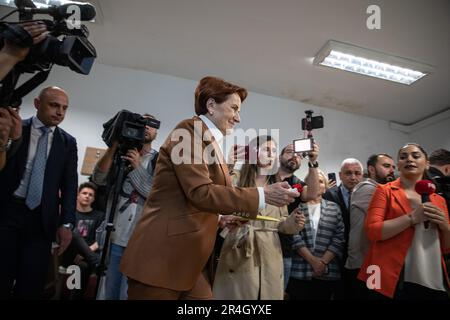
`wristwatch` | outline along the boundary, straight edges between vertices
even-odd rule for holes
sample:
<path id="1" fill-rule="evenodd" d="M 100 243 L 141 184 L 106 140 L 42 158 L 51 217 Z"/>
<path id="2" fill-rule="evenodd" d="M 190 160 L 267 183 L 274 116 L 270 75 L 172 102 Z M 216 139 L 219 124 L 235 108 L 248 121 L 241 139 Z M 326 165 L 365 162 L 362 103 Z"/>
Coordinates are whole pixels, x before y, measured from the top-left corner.
<path id="1" fill-rule="evenodd" d="M 318 161 L 314 161 L 316 162 L 313 164 L 310 162 L 308 162 L 308 167 L 311 168 L 318 168 L 319 166 L 319 165 Z"/>
<path id="2" fill-rule="evenodd" d="M 72 230 L 73 230 L 74 226 L 72 223 L 65 223 L 67 224 L 63 224 L 62 227 Z"/>

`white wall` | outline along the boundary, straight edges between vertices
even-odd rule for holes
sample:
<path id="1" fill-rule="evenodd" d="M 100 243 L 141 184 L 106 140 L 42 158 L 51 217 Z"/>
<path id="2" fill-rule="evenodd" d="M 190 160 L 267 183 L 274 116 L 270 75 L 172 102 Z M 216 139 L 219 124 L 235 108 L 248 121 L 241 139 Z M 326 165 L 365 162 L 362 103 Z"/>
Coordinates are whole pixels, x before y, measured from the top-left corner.
<path id="1" fill-rule="evenodd" d="M 450 118 L 446 118 L 439 122 L 424 128 L 414 133 L 410 134 L 411 141 L 418 143 L 425 148 L 425 150 L 429 153 L 437 149 L 442 148 L 450 150 Z"/>
<path id="2" fill-rule="evenodd" d="M 148 112 L 155 115 L 162 123 L 155 146 L 159 147 L 170 131 L 179 121 L 192 116 L 194 112 L 194 91 L 197 81 L 183 79 L 165 75 L 95 64 L 89 76 L 78 75 L 67 68 L 55 67 L 45 85 L 59 85 L 68 91 L 70 99 L 70 107 L 66 118 L 61 126 L 77 138 L 79 149 L 79 169 L 84 156 L 84 151 L 87 146 L 96 147 L 105 147 L 101 139 L 102 124 L 113 116 L 118 110 L 125 108 L 140 113 Z M 355 157 L 361 160 L 364 164 L 368 156 L 373 153 L 385 152 L 394 155 L 403 143 L 412 140 L 434 148 L 445 146 L 449 149 L 448 138 L 446 144 L 442 145 L 443 132 L 447 132 L 448 123 L 429 130 L 425 129 L 413 139 L 407 135 L 389 128 L 388 122 L 338 111 L 316 107 L 293 101 L 254 93 L 250 93 L 242 107 L 240 127 L 244 129 L 255 128 L 280 128 L 280 140 L 282 146 L 297 138 L 303 137 L 300 124 L 306 109 L 314 109 L 314 115 L 324 115 L 326 128 L 314 131 L 314 135 L 320 146 L 321 151 L 319 159 L 321 168 L 327 172 L 338 172 L 340 163 L 344 158 Z M 32 99 L 42 87 L 42 86 L 26 97 L 22 108 L 24 117 L 34 114 Z M 305 162 L 298 175 L 303 178 L 307 167 Z M 234 79 L 225 79 L 232 82 Z"/>

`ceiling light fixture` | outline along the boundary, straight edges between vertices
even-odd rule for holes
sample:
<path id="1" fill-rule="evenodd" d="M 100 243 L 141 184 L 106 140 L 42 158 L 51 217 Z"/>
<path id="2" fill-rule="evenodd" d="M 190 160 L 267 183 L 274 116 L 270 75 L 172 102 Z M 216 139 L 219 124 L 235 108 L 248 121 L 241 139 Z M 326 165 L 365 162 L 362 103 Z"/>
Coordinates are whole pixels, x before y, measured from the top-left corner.
<path id="1" fill-rule="evenodd" d="M 425 76 L 433 72 L 434 67 L 419 62 L 356 46 L 332 40 L 329 40 L 321 49 L 315 57 L 313 61 L 313 65 L 321 65 L 334 68 L 391 81 L 408 85 L 410 85 Z"/>

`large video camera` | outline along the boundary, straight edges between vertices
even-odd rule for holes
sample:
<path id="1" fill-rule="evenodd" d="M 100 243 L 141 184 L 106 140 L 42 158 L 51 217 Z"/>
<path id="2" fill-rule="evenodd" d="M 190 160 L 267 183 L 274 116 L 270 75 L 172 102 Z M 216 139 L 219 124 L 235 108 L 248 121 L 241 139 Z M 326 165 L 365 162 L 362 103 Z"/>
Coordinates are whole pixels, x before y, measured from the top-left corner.
<path id="1" fill-rule="evenodd" d="M 0 98 L 0 106 L 18 106 L 21 102 L 21 98 L 27 94 L 48 78 L 49 72 L 54 64 L 68 67 L 75 72 L 87 75 L 90 71 L 97 54 L 95 48 L 88 40 L 89 32 L 86 26 L 81 24 L 80 21 L 89 21 L 94 19 L 96 14 L 95 7 L 88 3 L 68 2 L 63 5 L 44 8 L 39 8 L 30 0 L 15 0 L 16 9 L 1 19 L 0 24 L 0 49 L 4 44 L 5 39 L 18 46 L 30 48 L 28 55 L 24 60 L 17 64 L 3 81 Z M 29 21 L 41 21 L 46 24 L 49 33 L 44 41 L 34 46 L 32 37 L 18 24 Z M 40 72 L 33 78 L 17 89 L 15 89 L 19 76 L 24 73 L 34 73 Z M 4 22 L 3 19 L 15 12 L 19 12 L 19 22 Z M 33 20 L 34 14 L 46 14 L 51 16 L 53 20 L 42 19 Z"/>
<path id="2" fill-rule="evenodd" d="M 118 150 L 120 154 L 125 154 L 127 150 L 135 148 L 140 151 L 143 147 L 145 136 L 145 127 L 149 126 L 153 128 L 159 129 L 161 122 L 153 118 L 143 116 L 139 114 L 131 112 L 127 110 L 121 110 L 110 120 L 103 124 L 104 129 L 102 136 L 103 141 L 110 147 L 117 140 L 119 144 L 119 148 Z"/>
<path id="3" fill-rule="evenodd" d="M 294 145 L 294 152 L 303 154 L 303 157 L 305 157 L 307 152 L 313 150 L 314 141 L 312 133 L 312 130 L 322 128 L 324 127 L 324 121 L 323 116 L 312 116 L 313 112 L 312 110 L 305 110 L 306 117 L 302 119 L 302 130 L 307 131 L 307 138 L 301 139 L 297 139 L 293 141 Z"/>

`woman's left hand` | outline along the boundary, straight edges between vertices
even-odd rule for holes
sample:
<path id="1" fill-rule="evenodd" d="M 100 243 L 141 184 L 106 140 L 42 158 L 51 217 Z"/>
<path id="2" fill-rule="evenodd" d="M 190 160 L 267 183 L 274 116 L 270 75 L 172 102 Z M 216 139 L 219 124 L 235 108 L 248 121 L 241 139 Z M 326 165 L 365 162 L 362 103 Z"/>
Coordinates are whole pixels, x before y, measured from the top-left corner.
<path id="1" fill-rule="evenodd" d="M 428 221 L 434 223 L 438 226 L 440 230 L 445 231 L 450 231 L 450 227 L 449 224 L 448 219 L 445 214 L 440 208 L 429 202 L 423 204 L 424 212 L 424 214 Z"/>

